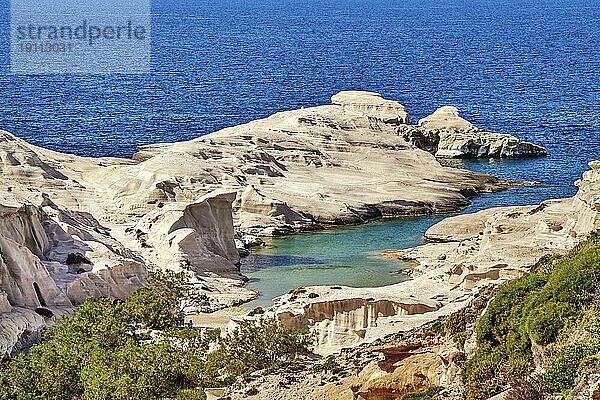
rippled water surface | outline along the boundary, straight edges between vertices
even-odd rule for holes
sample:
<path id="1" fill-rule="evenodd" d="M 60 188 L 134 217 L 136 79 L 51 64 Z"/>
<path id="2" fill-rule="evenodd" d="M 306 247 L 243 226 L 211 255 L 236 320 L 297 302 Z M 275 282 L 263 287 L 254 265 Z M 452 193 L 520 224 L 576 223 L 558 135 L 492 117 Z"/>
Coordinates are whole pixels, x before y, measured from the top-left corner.
<path id="1" fill-rule="evenodd" d="M 540 186 L 479 198 L 475 207 L 532 202 L 574 194 L 572 181 L 580 175 L 589 160 L 599 158 L 600 98 L 600 6 L 597 1 L 573 0 L 507 1 L 425 0 L 333 0 L 327 1 L 243 0 L 154 0 L 152 6 L 153 40 L 152 73 L 143 75 L 78 76 L 74 75 L 17 76 L 9 75 L 8 34 L 8 0 L 0 0 L 0 126 L 38 145 L 83 155 L 131 155 L 137 145 L 155 142 L 183 140 L 272 114 L 277 111 L 326 103 L 332 94 L 344 89 L 374 90 L 403 103 L 416 121 L 443 104 L 457 105 L 468 119 L 480 127 L 514 134 L 547 146 L 551 155 L 542 159 L 494 162 L 471 162 L 462 165 L 507 178 L 539 181 Z M 298 285 L 335 282 L 357 285 L 386 284 L 400 279 L 387 273 L 398 265 L 371 257 L 380 249 L 417 244 L 423 232 L 436 218 L 390 221 L 280 240 L 247 266 L 254 281 L 250 284 L 271 296 Z"/>

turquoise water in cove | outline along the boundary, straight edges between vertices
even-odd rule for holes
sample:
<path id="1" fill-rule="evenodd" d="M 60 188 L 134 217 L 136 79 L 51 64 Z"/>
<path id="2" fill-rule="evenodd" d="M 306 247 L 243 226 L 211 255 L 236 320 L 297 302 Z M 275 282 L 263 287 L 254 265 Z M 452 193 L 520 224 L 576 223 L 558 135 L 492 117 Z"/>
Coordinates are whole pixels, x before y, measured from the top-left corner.
<path id="1" fill-rule="evenodd" d="M 345 89 L 372 90 L 404 103 L 415 121 L 443 105 L 455 105 L 478 127 L 510 133 L 546 146 L 551 155 L 533 160 L 461 162 L 460 166 L 506 178 L 540 182 L 538 186 L 479 197 L 466 212 L 493 205 L 537 203 L 543 199 L 573 195 L 572 183 L 586 168 L 587 161 L 600 158 L 600 4 L 595 0 L 507 0 L 503 1 L 433 0 L 252 0 L 152 0 L 152 72 L 139 75 L 65 75 L 19 76 L 10 74 L 9 33 L 9 0 L 0 0 L 0 126 L 35 144 L 65 152 L 98 156 L 130 156 L 138 145 L 166 141 L 186 140 L 229 126 L 236 125 L 283 110 L 327 103 L 332 94 Z M 439 217 L 415 219 L 388 221 L 277 240 L 244 266 L 252 279 L 251 286 L 264 292 L 263 301 L 299 285 L 326 283 L 350 284 L 358 286 L 388 284 L 402 278 L 389 272 L 400 266 L 374 257 L 379 250 L 417 245 L 425 229 Z"/>
<path id="2" fill-rule="evenodd" d="M 472 200 L 473 204 L 461 212 L 446 215 L 393 219 L 386 219 L 366 224 L 339 228 L 313 233 L 278 238 L 268 241 L 266 247 L 257 249 L 255 253 L 243 260 L 242 271 L 251 279 L 247 286 L 260 292 L 261 296 L 250 304 L 258 306 L 269 306 L 272 299 L 297 287 L 316 285 L 341 285 L 359 287 L 376 287 L 400 282 L 407 278 L 396 272 L 408 266 L 401 261 L 382 258 L 380 254 L 383 250 L 407 248 L 423 244 L 423 235 L 428 228 L 445 217 L 466 212 L 475 212 L 482 209 L 497 206 L 534 204 L 547 198 L 551 188 L 547 182 L 539 182 L 533 187 L 515 187 L 501 193 L 482 195 Z M 506 168 L 514 179 L 531 180 L 532 176 L 518 173 L 518 165 L 526 166 L 543 160 L 535 160 L 483 161 L 457 161 L 453 163 L 465 168 L 489 172 L 489 169 Z M 565 188 L 569 192 L 574 193 L 574 188 Z"/>

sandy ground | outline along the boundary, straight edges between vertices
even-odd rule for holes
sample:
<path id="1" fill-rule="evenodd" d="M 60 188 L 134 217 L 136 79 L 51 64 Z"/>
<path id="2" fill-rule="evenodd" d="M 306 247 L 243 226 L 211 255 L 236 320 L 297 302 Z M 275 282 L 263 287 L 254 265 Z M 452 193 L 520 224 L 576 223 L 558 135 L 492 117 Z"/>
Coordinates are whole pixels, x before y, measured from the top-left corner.
<path id="1" fill-rule="evenodd" d="M 217 328 L 223 330 L 233 316 L 244 314 L 253 309 L 251 307 L 243 306 L 237 306 L 228 308 L 212 313 L 200 313 L 196 315 L 187 316 L 185 319 L 186 323 L 193 322 L 194 327 Z"/>

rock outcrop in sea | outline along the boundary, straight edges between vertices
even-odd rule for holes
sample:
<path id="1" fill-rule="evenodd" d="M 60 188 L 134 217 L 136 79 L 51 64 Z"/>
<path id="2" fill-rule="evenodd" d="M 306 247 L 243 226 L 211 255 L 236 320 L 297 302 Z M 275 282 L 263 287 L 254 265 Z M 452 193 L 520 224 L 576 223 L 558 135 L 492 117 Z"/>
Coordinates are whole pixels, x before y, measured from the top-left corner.
<path id="1" fill-rule="evenodd" d="M 368 92 L 342 92 L 333 97 L 331 105 L 278 113 L 265 119 L 222 130 L 188 142 L 143 146 L 131 160 L 112 158 L 88 158 L 54 152 L 32 145 L 6 132 L 0 132 L 0 331 L 0 356 L 12 355 L 34 342 L 47 324 L 89 296 L 126 297 L 143 284 L 147 271 L 155 269 L 184 271 L 207 300 L 202 309 L 210 311 L 247 301 L 257 294 L 243 288 L 244 279 L 238 270 L 240 246 L 256 241 L 254 235 L 274 235 L 319 228 L 325 224 L 357 223 L 386 216 L 429 214 L 457 210 L 469 204 L 469 198 L 483 192 L 502 190 L 508 184 L 490 176 L 441 166 L 433 155 L 404 139 L 403 130 L 423 128 L 411 125 L 403 105 Z M 420 315 L 440 308 L 437 301 L 407 301 L 404 296 L 374 295 L 365 303 L 361 293 L 351 305 L 345 297 L 319 315 L 359 306 L 378 314 Z M 290 321 L 305 323 L 290 312 Z M 355 313 L 353 319 L 375 320 Z M 517 155 L 525 145 L 521 143 L 511 155 Z M 338 341 L 329 335 L 322 339 Z M 323 316 L 323 328 L 329 324 Z"/>
<path id="2" fill-rule="evenodd" d="M 403 126 L 399 130 L 405 139 L 416 146 L 431 153 L 440 158 L 501 158 L 542 156 L 547 154 L 546 150 L 541 146 L 528 142 L 522 141 L 514 136 L 508 134 L 492 133 L 478 128 L 460 116 L 457 107 L 446 106 L 440 108 L 429 116 L 420 120 L 417 126 Z"/>

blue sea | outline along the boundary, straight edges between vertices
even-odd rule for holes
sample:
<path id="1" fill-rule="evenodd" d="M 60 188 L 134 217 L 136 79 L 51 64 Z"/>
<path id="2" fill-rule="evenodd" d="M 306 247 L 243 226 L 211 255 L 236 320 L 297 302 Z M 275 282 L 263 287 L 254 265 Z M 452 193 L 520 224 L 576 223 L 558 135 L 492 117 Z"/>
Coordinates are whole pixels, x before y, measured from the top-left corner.
<path id="1" fill-rule="evenodd" d="M 526 160 L 456 162 L 460 166 L 506 178 L 539 182 L 537 186 L 479 197 L 467 212 L 496 205 L 536 203 L 545 199 L 569 196 L 576 192 L 572 183 L 586 168 L 587 162 L 600 157 L 600 5 L 597 1 L 521 0 L 490 1 L 440 0 L 328 0 L 281 1 L 274 0 L 152 1 L 152 72 L 138 75 L 88 75 L 54 74 L 23 77 L 10 74 L 8 0 L 0 0 L 0 126 L 35 144 L 60 151 L 91 156 L 130 156 L 139 144 L 185 140 L 265 116 L 278 111 L 327 103 L 334 93 L 348 89 L 376 91 L 405 105 L 415 121 L 443 105 L 457 105 L 465 117 L 481 128 L 514 134 L 547 147 L 550 156 Z M 437 217 L 390 221 L 277 240 L 243 266 L 252 279 L 250 286 L 263 291 L 262 302 L 299 285 L 318 284 L 382 285 L 402 279 L 390 273 L 400 265 L 377 258 L 378 250 L 419 244 L 424 230 L 438 219 Z"/>

